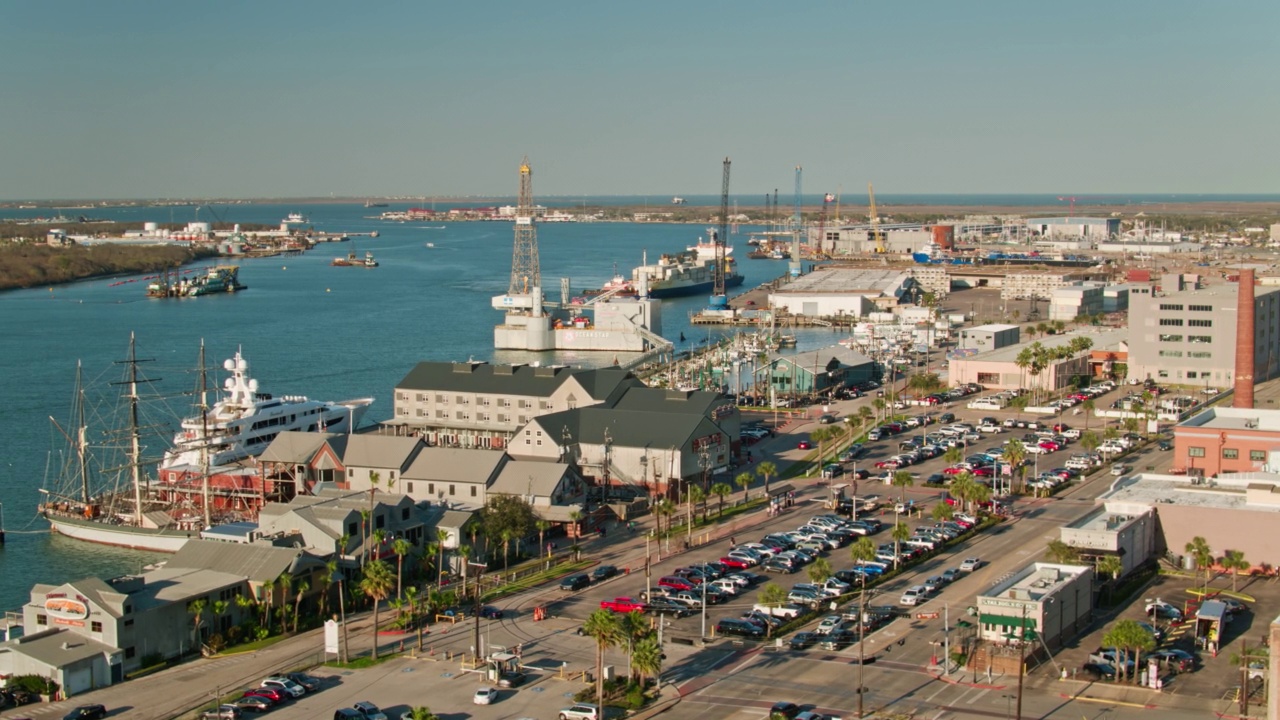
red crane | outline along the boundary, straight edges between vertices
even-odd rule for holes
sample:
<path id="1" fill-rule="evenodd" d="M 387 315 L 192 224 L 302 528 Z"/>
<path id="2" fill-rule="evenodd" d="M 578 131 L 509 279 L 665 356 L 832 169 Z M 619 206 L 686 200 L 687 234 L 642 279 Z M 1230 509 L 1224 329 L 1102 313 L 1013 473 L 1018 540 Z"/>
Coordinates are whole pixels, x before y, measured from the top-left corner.
<path id="1" fill-rule="evenodd" d="M 1077 200 L 1117 200 L 1117 202 L 1124 202 L 1120 200 L 1103 196 L 1058 196 L 1058 201 L 1070 203 L 1069 211 L 1067 217 L 1071 217 L 1074 212 L 1074 205 Z"/>

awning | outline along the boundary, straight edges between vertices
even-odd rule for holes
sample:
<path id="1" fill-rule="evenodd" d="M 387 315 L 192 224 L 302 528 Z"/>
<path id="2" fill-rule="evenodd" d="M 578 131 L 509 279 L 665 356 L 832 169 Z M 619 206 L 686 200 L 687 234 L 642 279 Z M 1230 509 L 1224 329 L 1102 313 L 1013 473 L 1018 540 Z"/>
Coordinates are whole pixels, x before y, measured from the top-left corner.
<path id="1" fill-rule="evenodd" d="M 980 622 L 985 625 L 989 624 L 1006 627 L 1017 627 L 1020 625 L 1024 628 L 1028 628 L 1032 629 L 1036 627 L 1035 619 L 1031 617 L 1014 617 L 992 614 L 980 614 Z"/>
<path id="2" fill-rule="evenodd" d="M 776 497 L 795 490 L 794 486 L 788 483 L 770 486 L 768 493 L 770 497 Z"/>

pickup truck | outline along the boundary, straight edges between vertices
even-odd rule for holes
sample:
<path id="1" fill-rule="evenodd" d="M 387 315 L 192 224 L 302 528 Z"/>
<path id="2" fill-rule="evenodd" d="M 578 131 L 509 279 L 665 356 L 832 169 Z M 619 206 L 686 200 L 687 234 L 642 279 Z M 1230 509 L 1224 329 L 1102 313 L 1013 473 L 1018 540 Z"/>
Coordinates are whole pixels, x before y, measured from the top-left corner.
<path id="1" fill-rule="evenodd" d="M 605 600 L 600 603 L 600 608 L 616 612 L 642 612 L 647 608 L 646 604 L 636 599 L 629 597 L 618 597 L 611 600 Z"/>
<path id="2" fill-rule="evenodd" d="M 767 615 L 789 619 L 797 617 L 803 609 L 799 606 L 791 604 L 776 606 L 760 603 L 753 605 L 753 610 Z"/>

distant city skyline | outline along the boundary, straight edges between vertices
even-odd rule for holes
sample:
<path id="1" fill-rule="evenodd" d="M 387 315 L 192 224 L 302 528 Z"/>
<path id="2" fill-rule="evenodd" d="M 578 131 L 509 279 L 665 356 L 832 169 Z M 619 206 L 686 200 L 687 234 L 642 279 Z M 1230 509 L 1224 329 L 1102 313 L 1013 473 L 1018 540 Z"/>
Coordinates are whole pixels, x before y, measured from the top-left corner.
<path id="1" fill-rule="evenodd" d="M 829 192 L 859 197 L 873 181 L 878 194 L 1270 194 L 1280 192 L 1280 137 L 1273 129 L 1280 107 L 1271 76 L 1280 64 L 1280 2 L 1257 0 L 1220 4 L 1185 1 L 1051 4 L 1016 2 L 811 3 L 794 6 L 755 2 L 651 3 L 378 3 L 300 2 L 90 3 L 55 0 L 4 5 L 9 32 L 0 60 L 9 71 L 0 123 L 0 199 L 513 196 L 521 157 L 530 157 L 536 197 L 718 195 L 723 157 L 733 158 L 733 195 L 794 194 L 794 166 L 803 165 L 805 195 Z"/>

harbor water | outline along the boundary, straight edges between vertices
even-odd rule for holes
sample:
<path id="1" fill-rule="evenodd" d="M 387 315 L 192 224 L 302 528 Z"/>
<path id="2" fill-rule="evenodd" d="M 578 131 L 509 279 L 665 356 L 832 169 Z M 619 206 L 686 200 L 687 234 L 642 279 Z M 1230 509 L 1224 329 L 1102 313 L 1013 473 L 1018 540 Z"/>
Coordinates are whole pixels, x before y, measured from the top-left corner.
<path id="1" fill-rule="evenodd" d="M 119 380 L 131 333 L 136 333 L 139 358 L 155 358 L 145 369 L 171 418 L 189 413 L 200 341 L 204 340 L 211 369 L 241 348 L 264 392 L 333 400 L 374 396 L 365 424 L 391 417 L 393 387 L 417 362 L 482 360 L 601 366 L 628 359 L 625 354 L 518 353 L 493 351 L 493 327 L 502 317 L 490 307 L 491 297 L 505 293 L 510 279 L 513 225 L 501 222 L 398 224 L 363 218 L 373 212 L 359 205 L 241 205 L 218 209 L 227 222 L 276 224 L 290 212 L 302 210 L 317 230 L 358 233 L 379 232 L 379 237 L 324 244 L 303 255 L 239 260 L 239 280 L 249 289 L 233 294 L 180 299 L 147 299 L 145 280 L 119 284 L 119 277 L 0 294 L 0 394 L 5 410 L 0 416 L 0 496 L 8 542 L 0 551 L 0 609 L 14 609 L 26 601 L 31 584 L 128 573 L 162 556 L 87 544 L 52 535 L 36 513 L 42 486 L 59 465 L 61 442 L 50 416 L 65 424 L 71 404 L 77 360 L 82 360 L 87 380 Z M 571 278 L 573 289 L 598 288 L 617 272 L 626 275 L 647 256 L 678 252 L 707 234 L 705 226 L 691 224 L 551 223 L 538 226 L 541 266 L 548 300 L 559 301 L 561 276 Z M 731 329 L 690 325 L 689 314 L 707 305 L 706 296 L 663 300 L 663 333 L 683 350 L 717 340 Z M 747 227 L 729 239 L 746 280 L 738 293 L 786 273 L 786 261 L 747 260 Z M 193 219 L 193 208 L 133 208 L 73 211 L 129 221 L 185 222 Z M 381 265 L 373 269 L 331 266 L 331 260 L 351 252 L 372 252 Z M 798 331 L 799 351 L 831 344 L 836 339 L 828 329 Z M 146 447 L 146 457 L 160 457 L 165 447 Z M 40 214 L 31 210 L 10 212 L 10 216 Z M 219 371 L 210 385 L 222 383 Z"/>

